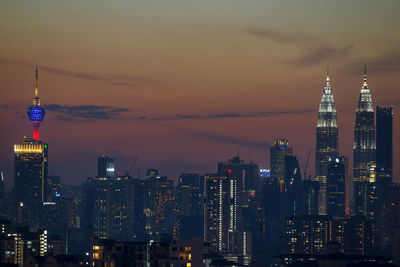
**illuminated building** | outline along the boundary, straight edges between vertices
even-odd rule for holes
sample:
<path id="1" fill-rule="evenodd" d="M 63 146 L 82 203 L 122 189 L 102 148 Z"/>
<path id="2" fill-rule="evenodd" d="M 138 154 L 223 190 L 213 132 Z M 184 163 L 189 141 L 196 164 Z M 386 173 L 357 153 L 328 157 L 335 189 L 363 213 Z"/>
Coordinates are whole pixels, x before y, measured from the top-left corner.
<path id="1" fill-rule="evenodd" d="M 315 175 L 316 179 L 319 183 L 318 204 L 318 215 L 326 215 L 327 213 L 326 176 L 329 157 L 338 157 L 339 153 L 338 142 L 338 136 L 337 113 L 334 98 L 330 82 L 329 71 L 326 77 L 326 84 L 324 89 L 322 92 L 322 97 L 319 106 L 318 118 L 316 130 L 316 143 L 315 166 Z"/>
<path id="2" fill-rule="evenodd" d="M 374 163 L 375 161 L 375 154 L 376 150 L 375 139 L 374 110 L 370 91 L 368 87 L 366 71 L 365 71 L 363 84 L 361 89 L 356 112 L 356 116 L 354 132 L 353 163 L 353 173 L 354 206 L 356 215 L 366 215 L 366 201 L 362 201 L 366 199 L 365 181 L 367 183 L 368 170 L 369 164 Z"/>
<path id="3" fill-rule="evenodd" d="M 98 173 L 97 177 L 108 177 L 113 178 L 115 174 L 115 168 L 114 159 L 110 157 L 102 155 L 104 156 L 98 156 Z"/>
<path id="4" fill-rule="evenodd" d="M 206 243 L 210 243 L 210 248 L 215 252 L 225 252 L 227 247 L 227 240 L 228 222 L 229 214 L 228 187 L 228 180 L 227 176 L 215 174 L 206 174 L 203 179 L 204 179 L 204 240 Z"/>
<path id="5" fill-rule="evenodd" d="M 292 147 L 289 147 L 289 143 L 287 139 L 275 139 L 274 141 L 274 145 L 271 147 L 270 152 L 270 167 L 271 177 L 277 180 L 280 184 L 282 188 L 284 183 L 285 169 L 285 156 L 288 155 L 293 155 L 293 151 Z M 282 190 L 280 191 L 283 191 L 283 187 Z"/>
<path id="6" fill-rule="evenodd" d="M 110 221 L 110 238 L 122 241 L 126 240 L 126 241 L 134 239 L 134 190 L 135 185 L 132 178 L 128 175 L 123 176 L 117 176 L 112 182 L 110 186 L 111 201 L 110 204 L 111 208 Z"/>
<path id="7" fill-rule="evenodd" d="M 320 254 L 324 253 L 326 244 L 334 240 L 334 222 L 332 218 L 328 216 L 315 216 L 301 215 L 299 216 L 291 216 L 286 218 L 285 225 L 285 230 L 284 234 L 285 238 L 285 252 L 291 254 Z"/>
<path id="8" fill-rule="evenodd" d="M 37 226 L 38 224 L 42 203 L 46 200 L 48 168 L 48 145 L 41 142 L 35 139 L 29 139 L 25 138 L 22 144 L 14 144 L 14 180 L 15 196 L 16 218 L 18 222 L 25 222 Z"/>
<path id="9" fill-rule="evenodd" d="M 261 222 L 258 222 L 257 217 L 258 200 L 260 180 L 259 173 L 259 167 L 251 162 L 245 163 L 238 155 L 227 161 L 218 163 L 218 175 L 222 177 L 226 176 L 226 188 L 223 193 L 227 199 L 225 200 L 228 206 L 227 220 L 224 224 L 223 235 L 225 235 L 226 247 L 223 251 L 226 259 L 245 264 L 251 260 L 251 250 L 253 242 L 253 237 L 260 228 Z"/>
<path id="10" fill-rule="evenodd" d="M 300 214 L 309 215 L 318 215 L 318 198 L 319 186 L 319 182 L 310 180 L 303 180 L 302 182 L 300 207 L 299 207 L 301 211 Z"/>
<path id="11" fill-rule="evenodd" d="M 327 169 L 327 214 L 335 219 L 344 219 L 345 217 L 345 166 L 343 157 L 336 158 L 329 158 L 329 161 Z"/>
<path id="12" fill-rule="evenodd" d="M 377 176 L 377 181 L 382 182 L 390 183 L 392 180 L 393 151 L 393 107 L 379 107 L 379 105 L 376 109 L 376 154 Z"/>
<path id="13" fill-rule="evenodd" d="M 372 234 L 371 223 L 364 216 L 360 216 L 356 215 L 357 216 L 352 216 L 346 221 L 344 241 L 345 245 L 345 254 L 356 255 L 366 255 L 372 253 L 371 248 L 372 250 Z"/>
<path id="14" fill-rule="evenodd" d="M 27 111 L 28 118 L 33 122 L 33 139 L 24 138 L 23 143 L 14 145 L 14 168 L 15 206 L 15 217 L 18 222 L 31 223 L 34 227 L 38 227 L 41 204 L 46 200 L 47 191 L 48 161 L 48 145 L 41 142 L 39 131 L 40 123 L 44 118 L 46 112 L 40 105 L 40 99 L 38 95 L 38 71 L 36 66 L 36 78 L 35 97 L 32 104 Z"/>
<path id="15" fill-rule="evenodd" d="M 28 116 L 30 120 L 33 124 L 33 139 L 39 141 L 40 139 L 40 124 L 44 119 L 46 112 L 40 105 L 40 99 L 38 93 L 38 69 L 36 65 L 36 79 L 35 96 L 32 105 L 28 108 L 27 113 Z"/>
<path id="16" fill-rule="evenodd" d="M 150 237 L 170 235 L 175 236 L 174 230 L 174 199 L 173 192 L 174 194 L 173 181 L 165 177 L 161 177 L 158 175 L 155 176 L 147 177 L 144 182 L 145 192 L 145 210 L 147 222 L 146 223 L 146 234 Z"/>
<path id="17" fill-rule="evenodd" d="M 85 215 L 89 217 L 89 224 L 92 225 L 93 229 L 94 236 L 103 239 L 110 238 L 111 224 L 111 199 L 110 192 L 111 184 L 110 178 L 106 177 L 89 177 L 85 186 L 86 190 L 86 202 L 87 200 Z"/>
<path id="18" fill-rule="evenodd" d="M 202 220 L 203 216 L 203 201 L 200 188 L 200 183 L 199 174 L 181 174 L 178 181 L 178 185 L 176 189 L 177 218 L 176 224 L 179 228 L 178 231 L 178 235 L 179 239 L 189 239 L 195 237 L 203 237 L 203 224 Z"/>

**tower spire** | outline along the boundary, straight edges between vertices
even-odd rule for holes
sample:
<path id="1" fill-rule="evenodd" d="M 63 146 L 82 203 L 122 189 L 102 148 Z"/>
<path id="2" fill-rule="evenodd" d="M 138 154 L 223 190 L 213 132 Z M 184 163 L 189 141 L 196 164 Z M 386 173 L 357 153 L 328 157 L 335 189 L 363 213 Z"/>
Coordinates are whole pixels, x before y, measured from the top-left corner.
<path id="1" fill-rule="evenodd" d="M 35 85 L 35 98 L 38 98 L 38 67 L 36 64 L 36 70 L 35 75 L 36 73 L 35 78 L 36 76 Z"/>
<path id="2" fill-rule="evenodd" d="M 326 85 L 325 90 L 330 89 L 331 86 L 330 85 L 329 69 L 329 64 L 327 65 L 326 78 Z"/>
<path id="3" fill-rule="evenodd" d="M 30 120 L 33 124 L 33 139 L 40 141 L 40 135 L 39 130 L 41 121 L 44 119 L 46 112 L 40 105 L 40 99 L 38 95 L 38 67 L 36 64 L 35 79 L 36 77 L 35 86 L 35 96 L 32 102 L 32 105 L 28 108 L 27 113 L 28 116 Z"/>
<path id="4" fill-rule="evenodd" d="M 367 78 L 367 68 L 365 63 L 364 68 L 364 72 L 363 85 L 363 89 L 368 89 Z"/>

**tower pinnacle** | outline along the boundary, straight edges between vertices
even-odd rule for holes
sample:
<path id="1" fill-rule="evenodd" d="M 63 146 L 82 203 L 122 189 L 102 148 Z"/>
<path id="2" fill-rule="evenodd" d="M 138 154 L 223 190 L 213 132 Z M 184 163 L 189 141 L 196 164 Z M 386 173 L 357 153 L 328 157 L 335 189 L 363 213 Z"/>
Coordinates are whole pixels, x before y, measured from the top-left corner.
<path id="1" fill-rule="evenodd" d="M 366 63 L 364 66 L 364 72 L 363 85 L 363 89 L 368 89 L 367 78 L 367 72 Z"/>
<path id="2" fill-rule="evenodd" d="M 38 98 L 38 67 L 36 64 L 36 73 L 35 88 L 35 98 Z"/>
<path id="3" fill-rule="evenodd" d="M 41 121 L 44 119 L 46 112 L 40 105 L 40 99 L 38 95 L 38 68 L 36 65 L 36 70 L 35 75 L 36 79 L 35 84 L 35 96 L 32 102 L 32 105 L 28 108 L 27 113 L 28 117 L 33 124 L 33 139 L 40 140 L 40 134 L 39 130 Z"/>

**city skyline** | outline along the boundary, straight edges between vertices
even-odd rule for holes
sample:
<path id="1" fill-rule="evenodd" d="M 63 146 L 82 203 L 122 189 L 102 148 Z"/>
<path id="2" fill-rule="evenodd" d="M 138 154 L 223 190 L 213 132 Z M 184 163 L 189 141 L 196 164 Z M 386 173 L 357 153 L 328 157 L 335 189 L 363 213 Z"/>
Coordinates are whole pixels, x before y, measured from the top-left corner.
<path id="1" fill-rule="evenodd" d="M 40 93 L 42 104 L 48 112 L 41 126 L 42 140 L 49 144 L 51 159 L 49 174 L 60 175 L 65 184 L 78 184 L 96 173 L 96 158 L 100 154 L 113 156 L 121 173 L 128 169 L 135 157 L 139 156 L 136 168 L 140 168 L 142 175 L 149 168 L 158 168 L 162 173 L 176 180 L 181 172 L 215 172 L 215 163 L 240 153 L 241 157 L 267 168 L 269 160 L 269 145 L 277 138 L 287 138 L 300 162 L 300 168 L 304 170 L 308 151 L 315 149 L 316 112 L 323 88 L 326 65 L 330 65 L 330 76 L 338 112 L 340 154 L 352 159 L 354 113 L 362 80 L 364 62 L 368 69 L 368 82 L 375 106 L 394 105 L 394 181 L 398 182 L 399 172 L 398 109 L 399 101 L 396 97 L 398 65 L 398 39 L 393 37 L 398 19 L 393 12 L 399 4 L 394 1 L 377 9 L 371 1 L 362 6 L 364 15 L 372 14 L 371 19 L 360 24 L 353 21 L 359 15 L 359 2 L 347 4 L 341 22 L 330 24 L 315 11 L 308 21 L 300 19 L 301 15 L 309 14 L 305 7 L 313 6 L 320 11 L 324 6 L 312 1 L 305 5 L 297 4 L 298 12 L 289 16 L 282 5 L 252 2 L 246 6 L 234 0 L 225 11 L 219 3 L 212 12 L 202 3 L 181 5 L 186 12 L 176 12 L 161 4 L 153 8 L 148 4 L 138 4 L 135 13 L 159 14 L 155 22 L 166 22 L 161 29 L 153 28 L 150 19 L 139 14 L 135 19 L 122 10 L 121 2 L 109 12 L 105 11 L 109 4 L 100 2 L 96 15 L 90 14 L 90 7 L 83 5 L 75 17 L 83 26 L 80 30 L 68 17 L 75 8 L 60 11 L 52 5 L 5 4 L 2 13 L 3 26 L 9 33 L 1 45 L 0 75 L 2 82 L 2 123 L 8 130 L 0 142 L 1 154 L 1 167 L 9 190 L 12 179 L 12 144 L 19 143 L 23 136 L 31 137 L 31 127 L 24 111 L 32 99 L 34 87 L 33 65 L 39 64 L 40 73 Z M 273 23 L 256 10 L 268 6 L 278 14 L 287 14 L 284 25 Z M 55 26 L 44 25 L 45 19 L 60 15 L 57 25 L 67 32 L 63 35 L 58 35 Z M 332 4 L 325 15 L 332 19 L 345 5 L 340 3 L 337 8 Z M 113 32 L 106 22 L 107 18 L 121 24 L 121 31 Z M 99 22 L 102 29 L 112 40 L 102 37 L 94 22 Z M 201 13 L 210 15 L 209 24 L 201 24 Z M 314 155 L 311 154 L 309 169 L 314 177 Z M 290 26 L 299 21 L 310 29 Z M 122 33 L 131 25 L 131 39 Z M 186 16 L 199 7 L 199 13 L 192 17 Z M 161 45 L 167 33 L 171 35 L 165 45 Z M 180 26 L 180 22 L 189 22 L 187 27 Z M 215 39 L 210 45 L 203 42 Z M 146 39 L 152 45 L 144 46 Z M 324 27 L 314 25 L 323 22 Z M 243 14 L 236 19 L 234 14 Z"/>

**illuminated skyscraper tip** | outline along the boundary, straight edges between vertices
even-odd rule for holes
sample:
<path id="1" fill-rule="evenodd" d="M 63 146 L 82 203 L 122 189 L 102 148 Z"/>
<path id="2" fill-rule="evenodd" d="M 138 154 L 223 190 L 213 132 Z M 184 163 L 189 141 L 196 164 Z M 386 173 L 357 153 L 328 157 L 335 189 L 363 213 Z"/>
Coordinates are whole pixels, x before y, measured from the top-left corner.
<path id="1" fill-rule="evenodd" d="M 367 79 L 367 74 L 366 63 L 364 66 L 364 73 L 363 84 L 363 88 L 366 89 L 368 88 Z"/>
<path id="2" fill-rule="evenodd" d="M 35 98 L 38 98 L 38 67 L 36 64 L 36 72 L 35 87 Z"/>
<path id="3" fill-rule="evenodd" d="M 36 65 L 36 79 L 35 96 L 33 100 L 32 105 L 28 108 L 27 113 L 28 117 L 33 124 L 33 139 L 40 141 L 40 132 L 39 130 L 40 126 L 40 122 L 44 119 L 46 112 L 40 105 L 40 99 L 38 95 L 38 68 Z"/>

